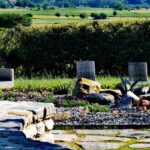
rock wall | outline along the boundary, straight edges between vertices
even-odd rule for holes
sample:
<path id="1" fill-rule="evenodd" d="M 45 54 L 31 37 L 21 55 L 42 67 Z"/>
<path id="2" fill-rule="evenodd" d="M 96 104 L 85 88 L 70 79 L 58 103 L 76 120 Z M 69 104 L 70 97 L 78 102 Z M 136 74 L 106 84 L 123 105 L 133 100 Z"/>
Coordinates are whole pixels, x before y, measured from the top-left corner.
<path id="1" fill-rule="evenodd" d="M 43 103 L 31 102 L 16 102 L 4 101 L 0 101 L 0 149 L 8 148 L 17 150 L 18 149 L 27 149 L 25 148 L 31 149 L 35 149 L 37 148 L 42 150 L 43 148 L 54 149 L 64 149 L 58 145 L 54 144 L 50 144 L 55 142 L 52 134 L 49 132 L 53 129 L 54 123 L 52 119 L 56 112 L 54 105 L 51 103 L 47 104 Z"/>

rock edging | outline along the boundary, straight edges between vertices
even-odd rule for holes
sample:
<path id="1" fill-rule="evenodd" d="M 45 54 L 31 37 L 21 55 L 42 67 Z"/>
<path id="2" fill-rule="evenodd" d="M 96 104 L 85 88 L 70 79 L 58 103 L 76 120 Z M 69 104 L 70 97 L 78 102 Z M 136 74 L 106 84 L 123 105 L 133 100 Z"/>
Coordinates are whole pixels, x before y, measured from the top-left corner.
<path id="1" fill-rule="evenodd" d="M 10 148 L 18 150 L 19 149 L 23 149 L 27 148 L 30 149 L 34 149 L 38 148 L 39 150 L 44 148 L 48 149 L 50 148 L 55 150 L 56 149 L 65 149 L 60 146 L 55 144 L 50 144 L 55 142 L 52 134 L 49 132 L 53 129 L 54 123 L 52 117 L 55 115 L 56 111 L 54 104 L 50 103 L 48 104 L 36 102 L 16 102 L 4 101 L 0 101 L 0 149 L 3 148 Z"/>

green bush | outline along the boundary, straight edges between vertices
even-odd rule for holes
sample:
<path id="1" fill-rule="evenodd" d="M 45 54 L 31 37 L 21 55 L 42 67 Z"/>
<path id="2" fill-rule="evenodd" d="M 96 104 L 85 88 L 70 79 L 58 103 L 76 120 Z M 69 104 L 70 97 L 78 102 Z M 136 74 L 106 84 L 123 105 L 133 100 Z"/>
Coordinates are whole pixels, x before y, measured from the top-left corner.
<path id="1" fill-rule="evenodd" d="M 117 11 L 113 11 L 113 16 L 115 17 L 117 15 Z"/>
<path id="2" fill-rule="evenodd" d="M 103 13 L 100 13 L 100 14 L 99 18 L 102 19 L 107 19 L 107 14 Z"/>
<path id="3" fill-rule="evenodd" d="M 16 26 L 20 24 L 24 26 L 30 26 L 32 22 L 30 17 L 28 15 L 30 14 L 26 15 L 12 14 L 0 14 L 0 27 L 7 28 L 11 28 Z"/>
<path id="4" fill-rule="evenodd" d="M 93 17 L 93 19 L 107 19 L 107 14 L 103 13 L 97 14 L 98 13 L 93 13 L 92 12 L 91 17 Z"/>
<path id="5" fill-rule="evenodd" d="M 60 17 L 61 15 L 58 11 L 55 15 L 55 16 Z"/>
<path id="6" fill-rule="evenodd" d="M 82 13 L 78 16 L 82 19 L 83 19 L 87 17 L 87 14 L 86 13 Z"/>
<path id="7" fill-rule="evenodd" d="M 144 61 L 148 62 L 148 67 L 150 67 L 150 53 L 149 49 L 150 45 L 150 40 L 148 40 L 150 36 L 150 20 L 144 21 L 122 21 L 110 23 L 105 23 L 101 22 L 95 26 L 91 23 L 79 24 L 58 25 L 47 27 L 35 27 L 27 28 L 18 26 L 14 29 L 3 31 L 0 32 L 0 66 L 6 67 L 10 67 L 14 68 L 17 74 L 30 76 L 40 76 L 44 75 L 65 77 L 64 76 L 72 77 L 76 75 L 76 70 L 74 60 L 94 60 L 96 65 L 96 74 L 101 75 L 112 74 L 110 75 L 122 74 L 126 75 L 128 72 L 128 61 Z"/>

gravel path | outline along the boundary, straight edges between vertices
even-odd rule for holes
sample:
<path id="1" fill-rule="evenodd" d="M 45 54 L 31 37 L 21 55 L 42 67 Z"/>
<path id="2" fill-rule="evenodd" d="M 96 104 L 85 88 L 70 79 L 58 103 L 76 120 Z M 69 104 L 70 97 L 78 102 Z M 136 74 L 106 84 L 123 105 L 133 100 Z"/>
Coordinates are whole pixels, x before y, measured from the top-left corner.
<path id="1" fill-rule="evenodd" d="M 141 125 L 145 126 L 146 125 L 150 125 L 150 113 L 141 112 L 135 108 L 127 109 L 123 109 L 119 110 L 111 109 L 111 112 L 89 112 L 82 107 L 67 108 L 59 107 L 61 108 L 57 108 L 57 114 L 62 113 L 63 111 L 62 116 L 60 114 L 60 119 L 55 119 L 55 125 L 58 126 L 87 126 L 91 125 L 96 126 L 104 125 L 109 126 L 115 126 L 113 125 L 120 126 L 134 126 Z M 64 118 L 62 117 L 64 115 L 65 116 Z"/>

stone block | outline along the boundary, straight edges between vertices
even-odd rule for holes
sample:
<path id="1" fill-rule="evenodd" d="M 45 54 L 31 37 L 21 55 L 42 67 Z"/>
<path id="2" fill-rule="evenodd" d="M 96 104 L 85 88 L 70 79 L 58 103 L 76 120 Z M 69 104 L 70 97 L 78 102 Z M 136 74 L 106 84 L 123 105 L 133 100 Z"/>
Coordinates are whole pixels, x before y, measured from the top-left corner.
<path id="1" fill-rule="evenodd" d="M 52 133 L 47 133 L 45 134 L 39 138 L 35 140 L 38 140 L 44 142 L 54 143 L 54 137 Z"/>
<path id="2" fill-rule="evenodd" d="M 37 128 L 35 124 L 31 125 L 27 126 L 29 127 L 23 129 L 23 131 L 27 138 L 32 138 L 36 136 L 37 134 Z"/>
<path id="3" fill-rule="evenodd" d="M 47 120 L 44 121 L 45 127 L 45 131 L 49 131 L 53 129 L 54 125 L 54 121 L 51 119 Z"/>
<path id="4" fill-rule="evenodd" d="M 41 123 L 36 124 L 37 132 L 37 136 L 40 136 L 45 134 L 45 124 L 43 122 L 39 122 Z"/>
<path id="5" fill-rule="evenodd" d="M 7 88 L 12 88 L 14 85 L 14 69 L 6 68 L 1 68 L 0 71 L 0 88 L 4 88 L 2 89 Z"/>

